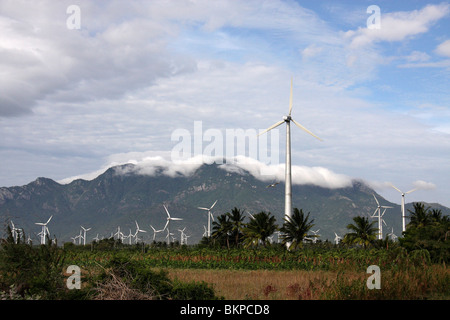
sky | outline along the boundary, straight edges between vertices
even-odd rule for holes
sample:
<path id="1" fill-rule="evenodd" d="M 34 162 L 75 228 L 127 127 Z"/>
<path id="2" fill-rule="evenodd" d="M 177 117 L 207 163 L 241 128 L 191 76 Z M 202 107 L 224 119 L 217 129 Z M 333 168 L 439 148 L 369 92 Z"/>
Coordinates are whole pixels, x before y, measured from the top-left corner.
<path id="1" fill-rule="evenodd" d="M 400 195 L 390 184 L 404 191 L 420 188 L 406 197 L 406 201 L 438 202 L 450 207 L 450 33 L 450 3 L 445 1 L 396 0 L 338 1 L 251 0 L 247 1 L 44 1 L 0 0 L 0 186 L 24 185 L 42 176 L 66 183 L 75 177 L 93 178 L 112 165 L 129 162 L 149 164 L 162 163 L 170 167 L 174 152 L 181 140 L 173 139 L 176 132 L 190 133 L 193 145 L 200 140 L 200 148 L 192 147 L 192 157 L 205 152 L 213 141 L 221 139 L 225 149 L 231 143 L 226 138 L 226 130 L 262 130 L 279 121 L 288 113 L 291 78 L 293 82 L 293 102 L 292 117 L 323 140 L 317 140 L 292 124 L 292 163 L 295 169 L 295 180 L 333 185 L 336 180 L 363 179 L 389 201 L 400 203 Z M 284 164 L 285 130 L 284 124 L 269 133 L 267 139 L 277 138 L 279 157 L 269 165 L 262 158 L 252 159 L 249 148 L 235 154 L 246 168 L 273 166 L 277 170 Z M 200 139 L 196 130 L 201 123 Z"/>

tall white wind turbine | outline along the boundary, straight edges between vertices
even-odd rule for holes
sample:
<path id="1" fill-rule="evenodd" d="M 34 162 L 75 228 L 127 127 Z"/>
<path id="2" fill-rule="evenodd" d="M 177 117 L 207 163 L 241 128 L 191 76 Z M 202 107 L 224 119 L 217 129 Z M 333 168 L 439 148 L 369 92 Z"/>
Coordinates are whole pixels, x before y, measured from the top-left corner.
<path id="1" fill-rule="evenodd" d="M 259 136 L 279 126 L 284 123 L 286 124 L 286 151 L 285 174 L 285 218 L 291 217 L 292 213 L 292 187 L 291 164 L 291 148 L 290 125 L 291 121 L 298 127 L 319 140 L 322 141 L 322 139 L 317 136 L 303 126 L 297 122 L 291 117 L 293 97 L 293 80 L 291 79 L 290 97 L 289 104 L 289 113 L 286 117 L 285 115 L 282 120 L 274 124 L 262 132 L 257 136 Z M 287 246 L 291 246 L 288 243 Z"/>
<path id="2" fill-rule="evenodd" d="M 198 207 L 198 209 L 204 210 L 208 212 L 208 222 L 207 237 L 210 237 L 211 235 L 211 217 L 214 221 L 214 218 L 211 212 L 211 211 L 217 202 L 219 200 L 216 200 L 210 208 Z"/>
<path id="3" fill-rule="evenodd" d="M 48 222 L 42 223 L 35 223 L 36 225 L 40 225 L 42 226 L 42 230 L 40 234 L 41 236 L 41 244 L 44 245 L 45 245 L 46 237 L 47 234 L 49 234 L 49 231 L 47 225 L 49 223 L 52 218 L 52 216 L 46 221 Z"/>
<path id="4" fill-rule="evenodd" d="M 383 222 L 386 226 L 386 224 L 382 218 L 384 215 L 387 208 L 392 208 L 394 207 L 386 206 L 381 206 L 378 201 L 374 194 L 373 196 L 377 204 L 377 207 L 371 217 L 374 218 L 378 218 L 378 230 L 379 228 L 378 239 L 380 239 L 381 240 L 383 236 L 382 227 Z M 381 208 L 383 208 L 385 209 L 382 214 L 381 212 Z"/>
<path id="5" fill-rule="evenodd" d="M 399 189 L 393 185 L 391 184 L 392 187 L 399 192 L 400 192 L 402 197 L 401 201 L 401 205 L 402 223 L 402 231 L 403 233 L 406 229 L 406 223 L 405 206 L 405 194 L 407 194 L 412 193 L 412 192 L 417 190 L 417 188 L 411 190 L 406 192 L 403 192 Z"/>

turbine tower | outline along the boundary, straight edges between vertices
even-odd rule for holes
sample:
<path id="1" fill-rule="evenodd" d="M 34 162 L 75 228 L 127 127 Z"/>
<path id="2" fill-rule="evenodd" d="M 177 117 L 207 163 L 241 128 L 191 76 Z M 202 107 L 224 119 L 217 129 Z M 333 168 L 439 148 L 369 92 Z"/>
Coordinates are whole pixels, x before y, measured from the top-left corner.
<path id="1" fill-rule="evenodd" d="M 407 194 L 412 193 L 412 192 L 417 190 L 417 188 L 411 190 L 406 192 L 403 192 L 399 189 L 393 185 L 391 184 L 392 187 L 396 190 L 401 193 L 402 198 L 401 203 L 402 224 L 402 232 L 405 232 L 406 228 L 406 224 L 405 207 L 405 194 Z"/>
<path id="2" fill-rule="evenodd" d="M 198 207 L 198 209 L 204 210 L 208 212 L 208 222 L 207 237 L 210 237 L 211 235 L 211 217 L 214 220 L 213 216 L 211 212 L 212 208 L 214 207 L 218 200 L 216 200 L 210 208 Z"/>
<path id="3" fill-rule="evenodd" d="M 291 164 L 291 148 L 290 125 L 291 121 L 298 127 L 311 135 L 321 141 L 323 140 L 317 136 L 303 126 L 297 122 L 291 117 L 293 97 L 293 81 L 291 77 L 290 99 L 289 102 L 289 112 L 287 116 L 284 116 L 282 120 L 274 124 L 259 134 L 257 135 L 259 136 L 279 126 L 284 123 L 286 124 L 286 145 L 285 178 L 285 218 L 292 217 L 292 187 Z M 291 244 L 287 244 L 288 246 Z"/>

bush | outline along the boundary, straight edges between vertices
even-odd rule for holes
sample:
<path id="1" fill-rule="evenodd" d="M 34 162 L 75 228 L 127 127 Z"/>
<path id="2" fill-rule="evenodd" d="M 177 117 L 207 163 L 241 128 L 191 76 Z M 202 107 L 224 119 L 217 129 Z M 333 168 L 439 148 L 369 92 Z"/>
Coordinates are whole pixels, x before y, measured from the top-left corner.
<path id="1" fill-rule="evenodd" d="M 62 272 L 64 259 L 64 252 L 48 239 L 48 244 L 33 247 L 19 238 L 16 242 L 11 235 L 11 230 L 8 226 L 7 232 L 9 237 L 2 239 L 0 255 L 0 291 L 7 291 L 11 292 L 10 288 L 14 288 L 15 293 L 23 297 L 27 295 L 39 296 L 44 299 L 55 299 L 65 290 Z"/>
<path id="2" fill-rule="evenodd" d="M 165 299 L 188 300 L 208 300 L 217 299 L 213 289 L 204 282 L 194 282 L 184 283 L 177 280 L 173 281 L 168 277 L 168 272 L 164 270 L 155 271 L 146 267 L 144 263 L 140 261 L 127 259 L 126 257 L 116 256 L 110 260 L 100 277 L 97 287 L 97 291 L 102 299 L 106 299 L 111 298 L 118 299 L 118 296 L 124 299 L 135 299 L 139 298 L 146 299 Z M 105 289 L 109 289 L 113 283 L 116 288 L 114 293 L 115 297 L 105 296 Z"/>

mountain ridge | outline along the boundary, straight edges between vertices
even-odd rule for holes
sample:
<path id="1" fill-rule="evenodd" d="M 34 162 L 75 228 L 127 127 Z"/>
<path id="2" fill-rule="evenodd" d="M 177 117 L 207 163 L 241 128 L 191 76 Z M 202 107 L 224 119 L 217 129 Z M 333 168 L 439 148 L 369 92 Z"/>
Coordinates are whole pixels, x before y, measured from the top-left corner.
<path id="1" fill-rule="evenodd" d="M 87 239 L 88 243 L 97 233 L 101 236 L 108 237 L 120 225 L 122 230 L 135 230 L 135 220 L 139 222 L 141 228 L 148 231 L 145 238 L 149 241 L 153 236 L 150 224 L 156 229 L 162 229 L 166 222 L 166 214 L 162 204 L 167 205 L 172 216 L 185 219 L 174 223 L 170 230 L 178 235 L 176 230 L 185 226 L 188 235 L 192 235 L 189 243 L 194 243 L 200 240 L 208 216 L 196 207 L 210 207 L 215 200 L 219 200 L 214 209 L 214 216 L 227 212 L 236 206 L 251 213 L 262 211 L 269 211 L 276 217 L 278 226 L 283 223 L 284 207 L 284 182 L 280 183 L 274 187 L 267 187 L 269 183 L 259 180 L 246 170 L 237 172 L 224 170 L 221 166 L 214 163 L 201 165 L 189 175 L 174 171 L 170 176 L 165 174 L 162 167 L 154 171 L 153 175 L 139 173 L 139 166 L 132 164 L 119 165 L 109 168 L 92 180 L 76 179 L 64 185 L 48 178 L 40 177 L 26 185 L 0 188 L 0 216 L 6 225 L 12 219 L 16 226 L 22 227 L 36 238 L 35 234 L 39 231 L 34 222 L 46 222 L 50 215 L 54 216 L 49 226 L 51 234 L 64 242 L 78 234 L 81 226 L 93 228 Z M 400 205 L 385 200 L 361 180 L 352 180 L 352 186 L 331 189 L 313 185 L 292 185 L 293 206 L 311 213 L 310 217 L 314 219 L 314 230 L 320 229 L 321 239 L 333 241 L 335 232 L 342 236 L 346 231 L 346 227 L 354 216 L 372 214 L 376 207 L 373 193 L 381 204 L 395 207 L 386 212 L 385 219 L 388 226 L 383 229 L 385 235 L 393 229 L 397 235 L 401 235 Z M 450 209 L 436 204 L 444 213 L 448 214 Z M 163 240 L 164 235 L 159 234 L 156 240 Z"/>

